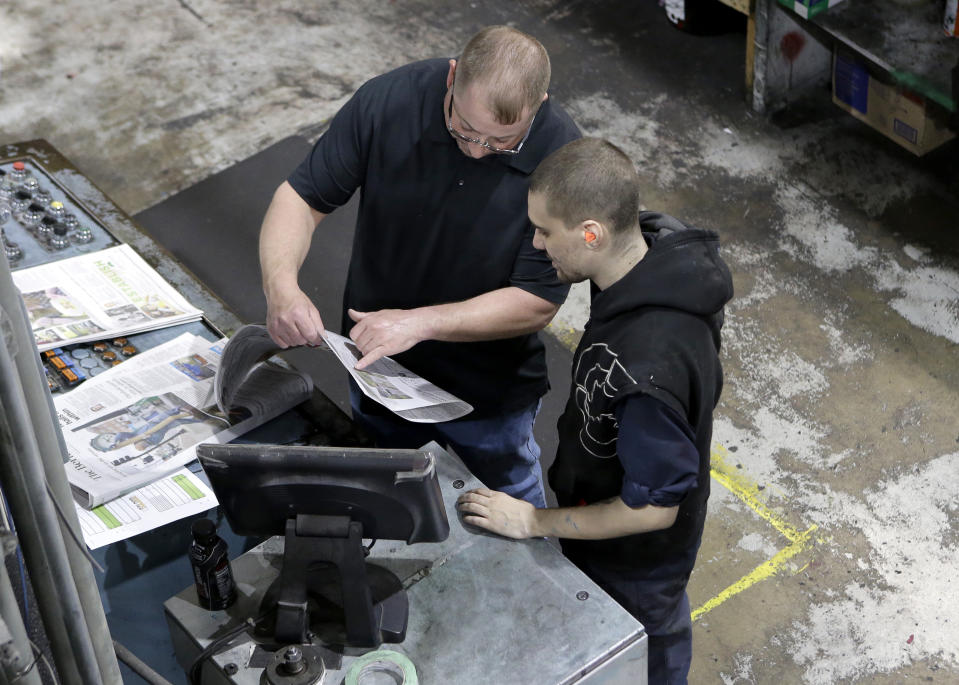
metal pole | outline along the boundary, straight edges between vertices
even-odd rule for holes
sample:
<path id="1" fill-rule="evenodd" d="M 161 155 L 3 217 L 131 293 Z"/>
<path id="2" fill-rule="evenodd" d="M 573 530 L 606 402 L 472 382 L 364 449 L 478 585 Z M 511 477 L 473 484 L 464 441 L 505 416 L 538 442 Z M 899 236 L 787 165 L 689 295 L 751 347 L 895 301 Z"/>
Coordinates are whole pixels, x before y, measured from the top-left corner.
<path id="1" fill-rule="evenodd" d="M 0 450 L 4 457 L 0 462 L 0 484 L 8 497 L 46 630 L 53 650 L 58 672 L 69 682 L 88 684 L 100 683 L 101 679 L 69 566 L 56 514 L 44 488 L 44 477 L 36 444 L 14 366 L 6 347 L 0 346 Z"/>
<path id="2" fill-rule="evenodd" d="M 172 685 L 172 683 L 164 678 L 122 644 L 114 640 L 113 643 L 117 657 L 122 661 L 141 678 L 151 685 Z"/>
<path id="3" fill-rule="evenodd" d="M 0 668 L 7 681 L 14 680 L 21 685 L 42 685 L 42 680 L 39 675 L 39 670 L 20 612 L 5 564 L 0 563 L 0 620 L 4 625 L 0 627 Z M 9 632 L 12 644 L 5 647 L 5 631 Z"/>
<path id="4" fill-rule="evenodd" d="M 0 260 L 0 313 L 7 312 L 10 327 L 4 326 L 4 338 L 9 337 L 8 345 L 20 378 L 20 385 L 29 417 L 33 425 L 33 436 L 39 458 L 36 464 L 42 469 L 34 483 L 43 495 L 43 502 L 50 507 L 43 485 L 45 479 L 66 520 L 52 519 L 56 526 L 49 530 L 59 532 L 58 554 L 65 551 L 64 567 L 72 576 L 72 587 L 79 600 L 81 615 L 85 628 L 86 641 L 91 642 L 99 673 L 106 685 L 122 685 L 122 679 L 93 571 L 83 551 L 73 542 L 73 538 L 82 539 L 71 492 L 63 466 L 66 449 L 55 414 L 52 398 L 48 389 L 23 301 L 13 282 L 6 260 Z M 75 532 L 72 536 L 66 525 Z"/>
<path id="5" fill-rule="evenodd" d="M 756 0 L 754 21 L 755 25 L 754 38 L 754 75 L 751 94 L 751 104 L 754 111 L 760 114 L 765 114 L 767 107 L 767 82 L 769 21 L 770 3 L 775 0 Z"/>

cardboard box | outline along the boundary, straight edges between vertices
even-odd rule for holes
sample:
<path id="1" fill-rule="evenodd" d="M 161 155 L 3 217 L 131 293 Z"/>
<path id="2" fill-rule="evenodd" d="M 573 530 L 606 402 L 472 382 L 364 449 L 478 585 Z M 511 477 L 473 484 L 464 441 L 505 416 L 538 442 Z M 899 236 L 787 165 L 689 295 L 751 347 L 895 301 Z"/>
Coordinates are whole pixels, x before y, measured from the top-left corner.
<path id="1" fill-rule="evenodd" d="M 805 18 L 810 18 L 827 10 L 843 0 L 778 0 L 780 4 L 784 6 Z"/>
<path id="2" fill-rule="evenodd" d="M 883 83 L 871 76 L 863 65 L 846 55 L 835 52 L 833 64 L 833 99 L 834 103 L 917 155 L 922 155 L 955 137 L 945 124 L 945 114 L 936 113 L 935 117 L 931 116 L 927 101 L 915 93 Z"/>

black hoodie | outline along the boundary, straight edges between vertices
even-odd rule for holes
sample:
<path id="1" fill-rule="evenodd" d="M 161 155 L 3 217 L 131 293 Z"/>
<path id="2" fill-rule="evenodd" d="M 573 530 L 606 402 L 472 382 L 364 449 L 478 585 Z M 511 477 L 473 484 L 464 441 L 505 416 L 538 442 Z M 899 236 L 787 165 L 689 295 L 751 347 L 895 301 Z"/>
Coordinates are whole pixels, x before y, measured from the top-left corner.
<path id="1" fill-rule="evenodd" d="M 620 495 L 625 470 L 616 455 L 616 404 L 632 394 L 643 393 L 666 404 L 688 422 L 700 459 L 697 483 L 681 503 L 676 522 L 669 529 L 599 541 L 563 540 L 564 551 L 569 555 L 648 579 L 680 576 L 691 572 L 701 537 L 709 491 L 709 464 L 713 411 L 721 394 L 723 379 L 719 355 L 723 308 L 733 295 L 731 274 L 719 255 L 717 233 L 688 226 L 670 216 L 652 212 L 640 212 L 640 225 L 650 250 L 630 272 L 602 292 L 594 287 L 590 318 L 574 356 L 571 397 L 558 423 L 559 443 L 556 460 L 549 471 L 549 481 L 562 507 L 589 504 Z"/>

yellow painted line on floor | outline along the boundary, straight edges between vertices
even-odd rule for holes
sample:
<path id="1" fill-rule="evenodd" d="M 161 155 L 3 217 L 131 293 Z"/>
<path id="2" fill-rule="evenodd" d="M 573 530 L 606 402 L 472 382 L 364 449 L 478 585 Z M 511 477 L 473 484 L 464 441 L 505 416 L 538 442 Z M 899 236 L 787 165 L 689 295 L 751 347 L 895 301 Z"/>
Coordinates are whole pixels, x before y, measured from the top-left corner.
<path id="1" fill-rule="evenodd" d="M 711 453 L 711 475 L 728 489 L 758 515 L 769 523 L 791 542 L 771 558 L 735 582 L 691 612 L 691 620 L 696 620 L 724 602 L 754 585 L 783 571 L 790 560 L 813 545 L 813 533 L 819 528 L 814 525 L 802 532 L 780 517 L 762 501 L 759 485 L 747 477 L 728 461 L 729 451 L 718 443 L 714 443 Z"/>
<path id="2" fill-rule="evenodd" d="M 779 573 L 791 559 L 810 546 L 809 541 L 817 526 L 811 526 L 808 530 L 800 534 L 800 538 L 781 550 L 777 554 L 697 608 L 691 612 L 691 619 L 694 621 L 731 598 L 754 585 Z"/>
<path id="3" fill-rule="evenodd" d="M 762 501 L 760 494 L 761 490 L 759 485 L 747 477 L 726 459 L 730 456 L 728 450 L 718 443 L 714 443 L 711 453 L 711 475 L 721 483 L 762 518 L 768 522 L 793 543 L 804 534 L 781 518 Z"/>

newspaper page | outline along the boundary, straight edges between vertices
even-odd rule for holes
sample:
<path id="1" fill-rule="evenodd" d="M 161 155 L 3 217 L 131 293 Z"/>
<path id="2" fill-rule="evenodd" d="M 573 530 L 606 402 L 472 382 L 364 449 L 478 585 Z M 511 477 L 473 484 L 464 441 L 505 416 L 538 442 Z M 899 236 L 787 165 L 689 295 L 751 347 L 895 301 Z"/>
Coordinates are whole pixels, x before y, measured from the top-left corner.
<path id="1" fill-rule="evenodd" d="M 201 317 L 202 312 L 191 305 L 127 244 L 12 272 L 13 279 L 24 300 L 30 323 L 40 352 L 64 345 L 136 333 L 196 320 Z"/>
<path id="2" fill-rule="evenodd" d="M 145 532 L 174 521 L 212 509 L 219 504 L 209 486 L 185 468 L 90 510 L 75 504 L 84 541 L 91 550 Z"/>
<path id="3" fill-rule="evenodd" d="M 410 371 L 389 357 L 383 357 L 362 370 L 355 369 L 355 364 L 363 356 L 353 341 L 346 337 L 327 331 L 324 336 L 328 346 L 356 381 L 363 393 L 403 418 L 413 422 L 434 423 L 448 421 L 472 412 L 472 406 Z"/>
<path id="4" fill-rule="evenodd" d="M 89 509 L 141 487 L 184 466 L 195 458 L 195 446 L 202 442 L 227 442 L 310 397 L 313 382 L 307 375 L 286 369 L 275 372 L 269 367 L 257 370 L 258 388 L 266 390 L 274 400 L 245 403 L 243 410 L 224 415 L 215 405 L 213 382 L 227 339 L 212 343 L 189 332 L 144 352 L 88 380 L 74 390 L 53 400 L 70 459 L 64 467 L 78 503 Z"/>

